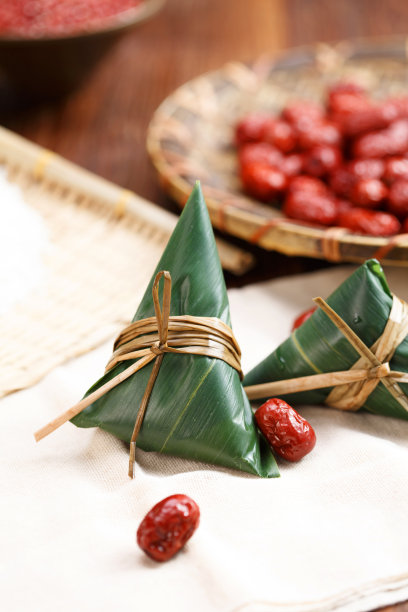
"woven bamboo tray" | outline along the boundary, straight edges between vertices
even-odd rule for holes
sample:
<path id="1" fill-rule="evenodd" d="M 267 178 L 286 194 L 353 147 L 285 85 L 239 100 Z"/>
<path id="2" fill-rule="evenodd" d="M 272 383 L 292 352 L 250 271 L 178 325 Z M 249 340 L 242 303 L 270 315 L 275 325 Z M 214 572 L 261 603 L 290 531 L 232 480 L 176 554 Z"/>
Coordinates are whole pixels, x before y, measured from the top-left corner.
<path id="1" fill-rule="evenodd" d="M 195 180 L 201 179 L 213 225 L 221 230 L 268 249 L 273 249 L 289 255 L 302 255 L 336 261 L 360 262 L 374 256 L 394 265 L 408 265 L 408 235 L 399 235 L 390 239 L 352 234 L 341 228 L 325 228 L 293 222 L 283 217 L 279 210 L 256 201 L 242 194 L 237 170 L 237 158 L 233 143 L 233 128 L 238 118 L 253 110 L 278 111 L 291 99 L 321 100 L 329 83 L 344 78 L 364 84 L 374 97 L 407 93 L 407 39 L 382 39 L 339 43 L 335 46 L 321 45 L 293 50 L 277 58 L 262 57 L 252 64 L 230 63 L 219 70 L 202 76 L 182 86 L 163 102 L 154 115 L 148 130 L 147 147 L 163 188 L 182 206 Z"/>
<path id="2" fill-rule="evenodd" d="M 45 273 L 41 282 L 30 289 L 27 295 L 0 316 L 0 396 L 31 385 L 56 366 L 91 349 L 118 332 L 120 327 L 126 324 L 132 316 L 175 225 L 177 217 L 132 193 L 94 175 L 0 127 L 0 165 L 6 168 L 9 182 L 19 185 L 25 201 L 39 216 L 44 224 L 48 239 L 41 256 Z M 219 247 L 221 257 L 226 267 L 237 272 L 244 270 L 252 261 L 245 252 L 222 243 Z M 3 196 L 0 205 L 8 206 Z M 7 260 L 1 264 L 7 266 Z"/>

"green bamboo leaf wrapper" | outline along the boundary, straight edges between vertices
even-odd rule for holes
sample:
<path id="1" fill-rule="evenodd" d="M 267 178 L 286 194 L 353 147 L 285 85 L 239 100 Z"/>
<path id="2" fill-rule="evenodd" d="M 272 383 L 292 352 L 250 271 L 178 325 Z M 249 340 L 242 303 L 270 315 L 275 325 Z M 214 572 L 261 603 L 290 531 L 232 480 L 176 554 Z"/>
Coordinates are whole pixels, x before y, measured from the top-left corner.
<path id="1" fill-rule="evenodd" d="M 330 320 L 322 310 L 318 309 L 313 315 L 294 331 L 288 339 L 246 375 L 243 382 L 244 386 L 249 386 L 274 381 L 297 378 L 324 372 L 333 372 L 347 370 L 358 360 L 359 355 L 340 331 Z M 373 259 L 366 262 L 361 266 L 332 293 L 327 302 L 369 348 L 383 332 L 389 316 L 392 304 L 392 295 L 379 262 Z M 362 408 L 374 413 L 396 417 L 408 420 L 408 413 L 394 398 L 380 381 Z M 326 388 L 311 391 L 287 394 L 281 397 L 292 404 L 320 404 L 324 402 L 332 388 Z M 408 373 L 408 336 L 397 348 L 390 362 L 391 369 Z M 408 395 L 408 384 L 399 383 L 404 392 Z"/>
<path id="2" fill-rule="evenodd" d="M 223 361 L 205 356 L 167 354 L 164 357 L 136 443 L 138 448 L 148 451 L 156 451 L 237 469 L 264 477 L 279 476 L 276 463 L 266 442 L 256 429 L 250 405 L 244 391 L 237 371 Z M 171 315 L 209 316 L 218 318 L 230 325 L 229 305 L 223 275 L 207 210 L 199 185 L 195 186 L 132 321 L 154 316 L 152 287 L 157 271 L 168 270 L 172 277 Z M 153 365 L 151 363 L 96 401 L 71 421 L 79 427 L 99 427 L 129 443 L 136 417 Z M 87 393 L 87 395 L 128 367 L 132 362 L 118 365 L 99 380 Z"/>

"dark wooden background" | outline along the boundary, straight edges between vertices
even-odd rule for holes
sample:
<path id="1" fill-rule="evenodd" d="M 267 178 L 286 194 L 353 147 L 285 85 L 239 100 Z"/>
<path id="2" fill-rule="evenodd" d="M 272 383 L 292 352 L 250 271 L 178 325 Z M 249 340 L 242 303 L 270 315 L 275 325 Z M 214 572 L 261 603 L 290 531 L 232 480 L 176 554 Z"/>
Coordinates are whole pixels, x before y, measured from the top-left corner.
<path id="1" fill-rule="evenodd" d="M 60 102 L 33 107 L 24 100 L 11 100 L 0 91 L 0 122 L 7 127 L 85 167 L 175 212 L 179 209 L 161 190 L 145 149 L 146 130 L 152 114 L 161 101 L 178 86 L 201 73 L 215 69 L 230 60 L 248 61 L 266 52 L 273 53 L 293 46 L 360 36 L 408 34 L 408 3 L 404 0 L 168 0 L 164 9 L 152 19 L 123 37 L 102 61 L 78 90 Z M 242 245 L 252 251 L 258 261 L 254 270 L 240 278 L 226 274 L 228 286 L 237 286 L 258 280 L 311 270 L 329 265 L 322 261 L 304 258 L 289 258 L 279 254 L 266 252 L 233 239 L 234 244 Z"/>
<path id="2" fill-rule="evenodd" d="M 271 53 L 294 46 L 322 41 L 330 42 L 352 37 L 400 34 L 408 34 L 408 2 L 404 0 L 168 0 L 164 9 L 151 20 L 123 37 L 90 75 L 82 87 L 63 100 L 53 104 L 31 105 L 25 100 L 14 101 L 5 96 L 0 101 L 0 122 L 7 127 L 110 180 L 176 212 L 178 208 L 162 193 L 145 149 L 146 130 L 153 112 L 163 99 L 182 83 L 204 72 L 214 69 L 231 60 L 249 61 L 266 52 Z M 226 275 L 229 285 L 248 283 L 255 280 L 314 269 L 326 264 L 312 259 L 290 258 L 274 253 L 267 253 L 255 248 L 258 265 L 251 273 L 238 280 Z M 408 603 L 385 609 L 401 612 L 408 612 Z"/>

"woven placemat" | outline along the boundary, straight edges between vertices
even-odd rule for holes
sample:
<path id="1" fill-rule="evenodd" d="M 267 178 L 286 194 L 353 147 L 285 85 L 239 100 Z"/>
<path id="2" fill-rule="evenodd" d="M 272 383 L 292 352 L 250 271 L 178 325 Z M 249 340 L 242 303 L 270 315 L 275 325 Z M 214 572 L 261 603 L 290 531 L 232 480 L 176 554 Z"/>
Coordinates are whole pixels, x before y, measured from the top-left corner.
<path id="1" fill-rule="evenodd" d="M 48 241 L 40 255 L 44 271 L 39 281 L 26 291 L 25 296 L 5 312 L 0 311 L 0 397 L 34 383 L 56 366 L 93 348 L 116 333 L 132 316 L 171 233 L 177 221 L 177 217 L 132 193 L 98 177 L 4 129 L 0 127 L 0 164 L 6 171 L 8 181 L 19 186 L 26 204 L 39 216 L 45 227 Z M 228 268 L 243 272 L 252 262 L 252 256 L 224 243 L 219 246 L 221 258 Z M 4 197 L 0 205 L 8 206 Z"/>
<path id="2" fill-rule="evenodd" d="M 5 131 L 0 130 L 0 162 L 6 167 L 8 180 L 20 187 L 28 205 L 40 215 L 45 225 L 48 238 L 42 257 L 45 272 L 42 279 L 26 296 L 0 317 L 0 334 L 2 338 L 0 353 L 0 396 L 31 385 L 57 365 L 94 347 L 113 334 L 132 314 L 173 227 L 173 218 L 154 209 L 151 215 L 146 206 L 138 210 L 131 193 L 109 185 L 57 157 L 26 142 Z"/>

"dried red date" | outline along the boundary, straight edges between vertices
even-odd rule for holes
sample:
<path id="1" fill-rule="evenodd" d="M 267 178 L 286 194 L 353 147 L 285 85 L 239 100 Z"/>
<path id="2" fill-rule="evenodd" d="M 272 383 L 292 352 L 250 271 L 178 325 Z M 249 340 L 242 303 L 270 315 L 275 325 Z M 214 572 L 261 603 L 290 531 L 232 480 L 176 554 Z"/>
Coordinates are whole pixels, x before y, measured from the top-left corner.
<path id="1" fill-rule="evenodd" d="M 385 171 L 385 165 L 383 160 L 379 159 L 359 159 L 350 162 L 347 166 L 347 168 L 351 173 L 354 176 L 358 179 L 380 179 L 383 175 Z"/>
<path id="2" fill-rule="evenodd" d="M 241 145 L 245 143 L 261 141 L 264 127 L 267 122 L 270 121 L 270 116 L 259 113 L 253 113 L 244 117 L 236 124 L 235 137 L 237 145 Z"/>
<path id="3" fill-rule="evenodd" d="M 387 104 L 393 107 L 398 118 L 408 118 L 408 97 L 404 97 L 387 99 Z"/>
<path id="4" fill-rule="evenodd" d="M 279 170 L 266 164 L 256 162 L 243 166 L 241 170 L 241 177 L 245 190 L 251 195 L 265 202 L 271 201 L 287 187 L 287 177 Z"/>
<path id="5" fill-rule="evenodd" d="M 323 177 L 336 169 L 340 166 L 342 159 L 341 150 L 337 147 L 323 145 L 325 146 L 319 145 L 311 149 L 305 154 L 304 165 L 304 171 L 311 176 L 319 177 Z"/>
<path id="6" fill-rule="evenodd" d="M 351 198 L 354 204 L 364 207 L 371 208 L 378 208 L 387 196 L 387 189 L 383 182 L 377 179 L 359 179 L 351 191 Z"/>
<path id="7" fill-rule="evenodd" d="M 334 170 L 330 175 L 329 180 L 329 187 L 333 190 L 335 194 L 341 197 L 349 197 L 350 193 L 356 182 L 356 177 L 347 167 L 343 166 Z"/>
<path id="8" fill-rule="evenodd" d="M 398 179 L 392 184 L 390 188 L 387 208 L 390 212 L 399 217 L 406 217 L 408 214 L 408 180 L 402 179 Z"/>
<path id="9" fill-rule="evenodd" d="M 293 193 L 299 191 L 327 195 L 328 191 L 327 186 L 319 179 L 314 177 L 302 176 L 295 176 L 290 180 L 288 192 Z"/>
<path id="10" fill-rule="evenodd" d="M 353 83 L 338 83 L 328 89 L 327 104 L 328 111 L 335 114 L 350 114 L 359 110 L 364 109 L 370 104 L 365 91 L 360 87 Z"/>
<path id="11" fill-rule="evenodd" d="M 366 109 L 371 105 L 368 99 L 360 95 L 357 95 L 350 92 L 345 92 L 334 95 L 330 101 L 329 114 L 331 120 L 341 125 L 350 116 Z"/>
<path id="12" fill-rule="evenodd" d="M 337 211 L 338 215 L 353 208 L 353 204 L 348 200 L 342 199 L 337 199 L 336 201 Z"/>
<path id="13" fill-rule="evenodd" d="M 273 449 L 278 455 L 287 460 L 293 462 L 299 461 L 307 454 L 313 450 L 316 442 L 316 435 L 311 425 L 283 400 L 276 398 L 272 398 L 266 402 L 256 411 L 255 416 L 258 427 L 266 438 Z"/>
<path id="14" fill-rule="evenodd" d="M 137 531 L 137 542 L 140 548 L 150 557 L 156 561 L 163 562 L 172 558 L 186 543 L 191 537 L 199 525 L 200 513 L 198 506 L 189 496 L 177 494 L 168 497 L 156 504 L 145 516 Z"/>
<path id="15" fill-rule="evenodd" d="M 283 153 L 290 153 L 296 148 L 296 137 L 294 129 L 288 122 L 281 120 L 276 120 L 272 119 L 265 124 L 262 134 L 262 140 L 274 146 Z"/>
<path id="16" fill-rule="evenodd" d="M 402 155 L 408 151 L 408 120 L 400 120 L 394 122 L 386 129 L 366 134 L 360 137 L 355 140 L 352 148 L 352 152 L 355 157 L 364 158 L 380 158 L 393 155 Z"/>
<path id="17" fill-rule="evenodd" d="M 366 97 L 366 91 L 363 87 L 352 81 L 337 81 L 328 87 L 328 100 L 333 96 L 343 93 L 349 93 L 363 96 Z"/>
<path id="18" fill-rule="evenodd" d="M 304 125 L 311 123 L 323 121 L 324 117 L 324 112 L 322 107 L 311 102 L 303 101 L 301 102 L 295 102 L 285 107 L 282 112 L 282 118 L 295 126 Z"/>
<path id="19" fill-rule="evenodd" d="M 268 143 L 258 142 L 260 143 L 250 143 L 243 145 L 239 151 L 239 158 L 240 166 L 244 166 L 253 162 L 259 162 L 267 164 L 271 166 L 279 166 L 282 162 L 284 158 L 280 151 Z"/>
<path id="20" fill-rule="evenodd" d="M 283 212 L 287 217 L 313 223 L 324 225 L 331 225 L 335 223 L 338 213 L 337 207 L 335 201 L 328 196 L 306 191 L 295 191 L 287 196 L 283 208 Z"/>
<path id="21" fill-rule="evenodd" d="M 391 144 L 391 149 L 388 155 L 402 155 L 408 152 L 408 120 L 402 119 L 392 123 L 389 127 L 387 131 L 389 135 L 390 140 Z"/>
<path id="22" fill-rule="evenodd" d="M 393 121 L 397 118 L 397 113 L 394 107 L 387 104 L 381 105 L 370 105 L 357 109 L 353 112 L 341 114 L 338 114 L 334 117 L 341 127 L 343 134 L 353 137 L 363 133 L 376 131 L 387 127 Z"/>
<path id="23" fill-rule="evenodd" d="M 384 179 L 387 183 L 392 183 L 398 179 L 404 179 L 408 180 L 408 159 L 403 157 L 393 157 L 385 160 Z"/>
<path id="24" fill-rule="evenodd" d="M 315 306 L 303 312 L 297 317 L 293 323 L 292 327 L 292 331 L 293 331 L 302 325 L 305 321 L 309 319 L 313 313 L 317 310 L 317 306 Z"/>
<path id="25" fill-rule="evenodd" d="M 391 148 L 390 139 L 387 133 L 385 131 L 366 134 L 356 139 L 353 144 L 352 151 L 353 156 L 359 158 L 373 158 L 384 157 L 390 154 L 389 152 Z"/>
<path id="26" fill-rule="evenodd" d="M 288 177 L 294 177 L 298 175 L 302 172 L 304 163 L 304 159 L 302 155 L 294 153 L 283 157 L 281 161 L 278 165 L 279 169 Z"/>
<path id="27" fill-rule="evenodd" d="M 339 127 L 334 123 L 327 121 L 321 121 L 297 126 L 297 134 L 299 147 L 304 150 L 307 150 L 319 145 L 327 145 L 336 147 L 340 147 L 342 142 L 342 136 Z"/>
<path id="28" fill-rule="evenodd" d="M 348 228 L 352 232 L 369 235 L 388 236 L 398 233 L 400 229 L 400 224 L 398 220 L 394 215 L 379 211 L 374 211 L 362 208 L 353 208 L 341 212 L 338 216 L 337 223 L 339 226 Z"/>

